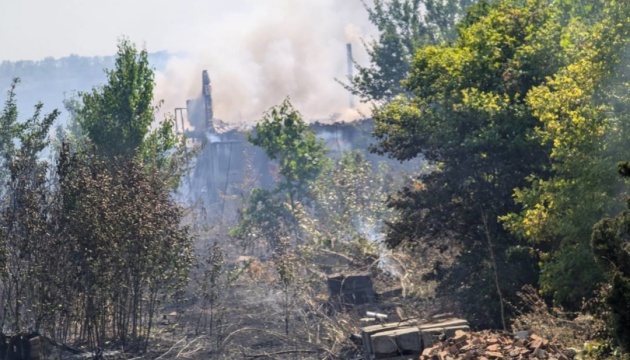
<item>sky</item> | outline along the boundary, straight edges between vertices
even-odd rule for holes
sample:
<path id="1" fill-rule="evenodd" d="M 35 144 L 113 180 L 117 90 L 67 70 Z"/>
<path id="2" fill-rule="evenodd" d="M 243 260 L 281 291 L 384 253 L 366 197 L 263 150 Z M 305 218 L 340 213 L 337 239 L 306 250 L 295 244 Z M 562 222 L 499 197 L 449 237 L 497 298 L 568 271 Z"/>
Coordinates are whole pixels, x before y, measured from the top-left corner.
<path id="1" fill-rule="evenodd" d="M 0 60 L 38 60 L 47 57 L 110 55 L 115 54 L 117 38 L 124 36 L 151 52 L 166 50 L 174 55 L 165 69 L 156 75 L 156 98 L 165 100 L 164 109 L 185 105 L 186 99 L 196 97 L 200 91 L 201 71 L 207 68 L 212 79 L 215 102 L 215 115 L 228 121 L 245 121 L 259 117 L 265 110 L 289 96 L 297 108 L 312 118 L 324 119 L 332 116 L 353 117 L 347 94 L 334 78 L 343 79 L 347 73 L 345 43 L 353 43 L 355 61 L 362 63 L 368 61 L 360 39 L 369 39 L 375 31 L 360 0 L 150 0 L 114 0 L 104 1 L 82 0 L 0 0 Z"/>
<path id="2" fill-rule="evenodd" d="M 263 1 L 241 0 L 231 1 L 209 0 L 186 0 L 182 1 L 164 0 L 111 0 L 105 1 L 83 0 L 22 0 L 18 1 L 2 0 L 0 7 L 0 41 L 3 45 L 0 49 L 0 60 L 37 60 L 48 56 L 60 57 L 72 54 L 87 55 L 111 55 L 115 49 L 116 39 L 122 35 L 127 36 L 136 42 L 145 42 L 148 48 L 156 51 L 163 50 L 184 50 L 191 44 L 190 37 L 201 33 L 204 42 L 208 40 L 208 33 L 205 29 L 227 18 L 240 18 L 244 21 L 246 16 L 252 14 L 252 5 L 259 7 Z"/>

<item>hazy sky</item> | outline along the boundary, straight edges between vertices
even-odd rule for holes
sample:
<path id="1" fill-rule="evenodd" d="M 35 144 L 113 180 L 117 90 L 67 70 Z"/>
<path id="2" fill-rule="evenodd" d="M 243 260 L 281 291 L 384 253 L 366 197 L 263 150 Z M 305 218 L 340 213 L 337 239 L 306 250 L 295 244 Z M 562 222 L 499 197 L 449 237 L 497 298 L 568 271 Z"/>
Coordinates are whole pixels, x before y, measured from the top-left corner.
<path id="1" fill-rule="evenodd" d="M 222 37 L 229 37 L 252 28 L 262 22 L 272 20 L 277 26 L 292 19 L 292 10 L 307 9 L 314 10 L 304 26 L 316 24 L 315 20 L 326 26 L 339 21 L 365 29 L 369 28 L 366 15 L 359 0 L 179 0 L 110 0 L 106 1 L 82 0 L 0 0 L 0 60 L 37 60 L 49 56 L 60 57 L 72 54 L 87 55 L 110 55 L 115 52 L 116 39 L 123 34 L 138 43 L 145 43 L 150 51 L 168 50 L 175 51 L 199 50 L 207 43 Z"/>
<path id="2" fill-rule="evenodd" d="M 175 50 L 182 48 L 182 39 L 212 22 L 247 10 L 255 1 L 241 0 L 237 1 L 201 0 L 176 1 L 170 0 L 111 0 L 105 1 L 83 0 L 1 0 L 0 9 L 0 60 L 39 59 L 49 56 L 58 57 L 75 53 L 81 55 L 111 55 L 115 50 L 116 39 L 121 35 L 125 35 L 138 42 L 146 42 L 148 48 L 155 51 L 164 49 Z"/>
<path id="3" fill-rule="evenodd" d="M 177 54 L 156 77 L 156 98 L 165 100 L 165 109 L 184 105 L 186 100 L 199 95 L 201 69 L 208 69 L 214 85 L 216 114 L 226 120 L 244 120 L 258 118 L 264 110 L 290 96 L 296 106 L 313 118 L 327 118 L 333 114 L 342 114 L 348 110 L 348 93 L 334 80 L 347 74 L 345 43 L 353 43 L 355 59 L 362 64 L 367 59 L 361 41 L 375 33 L 360 0 L 107 0 L 0 0 L 0 60 L 38 60 L 50 56 L 57 58 L 75 54 L 86 56 L 115 54 L 117 38 L 124 35 L 137 44 L 145 46 L 150 53 L 165 50 Z"/>

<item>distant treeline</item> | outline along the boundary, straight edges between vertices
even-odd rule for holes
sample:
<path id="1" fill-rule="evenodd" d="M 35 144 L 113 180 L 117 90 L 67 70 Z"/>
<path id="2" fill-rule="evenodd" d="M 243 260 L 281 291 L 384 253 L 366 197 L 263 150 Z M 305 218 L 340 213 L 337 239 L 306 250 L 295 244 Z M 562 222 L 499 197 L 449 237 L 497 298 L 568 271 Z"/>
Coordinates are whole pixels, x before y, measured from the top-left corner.
<path id="1" fill-rule="evenodd" d="M 20 90 L 16 97 L 22 108 L 26 109 L 33 106 L 38 102 L 45 103 L 44 110 L 49 111 L 56 109 L 63 110 L 63 99 L 71 97 L 78 92 L 90 90 L 94 86 L 105 83 L 106 79 L 104 68 L 114 68 L 115 56 L 81 56 L 75 54 L 60 58 L 47 57 L 42 60 L 0 61 L 0 88 L 4 92 L 9 89 L 12 79 L 18 77 L 21 81 L 19 88 Z M 156 70 L 164 69 L 171 54 L 165 51 L 149 54 L 150 65 Z M 62 110 L 61 123 L 67 118 Z"/>

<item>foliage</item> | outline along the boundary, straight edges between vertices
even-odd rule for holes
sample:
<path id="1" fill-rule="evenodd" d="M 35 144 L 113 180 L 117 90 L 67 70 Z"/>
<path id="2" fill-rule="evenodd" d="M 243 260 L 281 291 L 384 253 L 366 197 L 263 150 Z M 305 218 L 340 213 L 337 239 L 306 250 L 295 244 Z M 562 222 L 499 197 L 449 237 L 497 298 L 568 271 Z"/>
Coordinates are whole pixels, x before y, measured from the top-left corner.
<path id="1" fill-rule="evenodd" d="M 298 215 L 303 203 L 311 197 L 310 186 L 327 164 L 326 151 L 322 141 L 316 139 L 314 133 L 309 129 L 299 113 L 292 106 L 287 98 L 283 103 L 270 109 L 256 125 L 253 131 L 248 134 L 248 140 L 254 145 L 262 148 L 270 160 L 276 161 L 279 167 L 278 178 L 274 188 L 270 190 L 257 188 L 253 190 L 246 206 L 242 211 L 240 224 L 231 229 L 231 234 L 246 241 L 246 245 L 251 245 L 253 241 L 264 242 L 270 245 L 277 274 L 284 296 L 284 314 L 285 334 L 289 336 L 291 298 L 290 293 L 296 274 L 295 246 L 301 242 L 301 238 Z"/>
<path id="2" fill-rule="evenodd" d="M 114 70 L 106 70 L 107 81 L 105 85 L 93 88 L 91 92 L 80 93 L 81 105 L 78 111 L 78 120 L 81 127 L 101 154 L 109 157 L 124 156 L 134 156 L 140 147 L 154 118 L 153 106 L 154 72 L 149 66 L 148 54 L 145 49 L 138 51 L 128 39 L 121 39 L 118 45 L 118 49 Z"/>
<path id="3" fill-rule="evenodd" d="M 523 208 L 520 212 L 511 214 L 503 218 L 511 232 L 528 240 L 541 255 L 541 288 L 559 303 L 574 309 L 579 306 L 583 298 L 592 298 L 604 277 L 603 269 L 596 263 L 589 245 L 593 225 L 600 219 L 620 211 L 623 204 L 616 199 L 623 182 L 614 176 L 614 163 L 628 154 L 627 140 L 628 132 L 627 100 L 629 96 L 627 84 L 630 73 L 624 56 L 628 45 L 627 34 L 630 29 L 627 7 L 614 2 L 606 3 L 592 2 L 588 20 L 574 19 L 567 24 L 560 43 L 568 63 L 542 84 L 532 89 L 525 99 L 540 122 L 535 134 L 543 146 L 550 146 L 550 175 L 530 177 L 528 186 L 516 190 L 515 199 Z M 575 12 L 586 11 L 581 2 L 577 2 Z"/>
<path id="4" fill-rule="evenodd" d="M 146 171 L 159 174 L 163 177 L 170 189 L 174 190 L 178 188 L 181 182 L 182 177 L 189 169 L 187 165 L 192 158 L 196 153 L 196 149 L 189 149 L 186 145 L 186 138 L 182 136 L 178 136 L 174 130 L 174 119 L 168 116 L 159 123 L 157 127 L 148 133 L 142 144 L 140 156 Z"/>
<path id="5" fill-rule="evenodd" d="M 0 150 L 2 154 L 0 185 L 0 259 L 2 263 L 0 274 L 0 324 L 14 332 L 34 330 L 61 341 L 73 340 L 86 341 L 91 348 L 102 347 L 107 340 L 115 339 L 126 349 L 146 349 L 158 305 L 163 298 L 182 288 L 186 281 L 191 263 L 192 238 L 187 228 L 179 225 L 184 211 L 170 198 L 174 180 L 181 174 L 186 153 L 183 147 L 174 148 L 175 138 L 167 122 L 140 142 L 141 156 L 128 156 L 134 153 L 119 149 L 119 156 L 114 156 L 115 149 L 108 148 L 109 153 L 102 154 L 103 144 L 85 142 L 77 126 L 71 131 L 70 144 L 65 131 L 58 131 L 54 151 L 54 167 L 43 161 L 42 152 L 50 146 L 49 133 L 58 111 L 42 116 L 43 105 L 38 104 L 32 117 L 26 120 L 19 119 L 15 97 L 16 79 L 10 88 L 5 106 L 0 115 Z M 97 124 L 81 121 L 105 108 L 92 109 L 79 101 L 69 104 L 80 124 Z M 103 92 L 112 104 L 118 100 L 107 97 L 125 89 L 116 88 Z M 98 108 L 104 103 L 90 103 Z"/>
<path id="6" fill-rule="evenodd" d="M 321 244 L 332 248 L 363 238 L 375 243 L 379 241 L 385 230 L 385 224 L 395 218 L 394 211 L 386 206 L 387 197 L 398 188 L 404 181 L 405 177 L 401 174 L 396 174 L 382 161 L 375 170 L 373 165 L 362 153 L 353 151 L 342 154 L 341 158 L 334 161 L 332 166 L 325 168 L 318 178 L 312 185 L 312 190 L 315 200 L 314 206 L 317 223 L 309 230 Z"/>
<path id="7" fill-rule="evenodd" d="M 518 210 L 512 199 L 513 189 L 525 186 L 527 177 L 534 173 L 542 177 L 548 170 L 549 145 L 541 144 L 536 130 L 540 122 L 527 100 L 527 94 L 566 63 L 567 55 L 560 44 L 571 32 L 566 33 L 570 19 L 549 0 L 531 1 L 501 1 L 475 5 L 458 30 L 458 39 L 452 44 L 420 46 L 415 55 L 411 72 L 403 84 L 412 97 L 399 97 L 376 112 L 374 135 L 379 141 L 372 150 L 400 160 L 407 160 L 421 155 L 435 167 L 435 171 L 421 176 L 403 189 L 389 203 L 399 211 L 400 220 L 393 223 L 387 240 L 390 246 L 408 243 L 445 249 L 459 249 L 460 255 L 457 265 L 448 271 L 438 266 L 436 272 L 442 292 L 454 295 L 477 326 L 498 325 L 502 293 L 507 295 L 509 301 L 517 301 L 514 294 L 524 284 L 537 282 L 536 258 L 516 237 L 506 231 L 497 220 L 499 216 Z"/>
<path id="8" fill-rule="evenodd" d="M 626 351 L 630 351 L 630 332 L 628 328 L 630 321 L 630 246 L 627 238 L 630 233 L 630 210 L 627 210 L 612 218 L 607 217 L 598 222 L 593 229 L 592 238 L 592 245 L 596 260 L 606 270 L 608 281 L 611 287 L 606 296 L 606 300 L 613 316 L 613 330 L 616 340 Z M 625 162 L 620 164 L 620 172 L 625 178 L 630 174 L 630 165 Z M 630 199 L 628 203 L 630 209 Z"/>
<path id="9" fill-rule="evenodd" d="M 248 134 L 248 140 L 254 145 L 262 148 L 270 160 L 278 161 L 281 178 L 277 185 L 276 191 L 286 192 L 291 200 L 298 201 L 308 195 L 308 184 L 316 178 L 326 164 L 326 150 L 322 142 L 316 139 L 314 133 L 308 129 L 306 124 L 299 113 L 294 109 L 287 98 L 283 103 L 278 106 L 271 108 L 255 126 L 253 132 Z"/>
<path id="10" fill-rule="evenodd" d="M 139 50 L 127 39 L 119 41 L 114 70 L 106 70 L 107 83 L 66 102 L 71 118 L 70 132 L 60 134 L 57 174 L 59 210 L 63 239 L 72 254 L 71 265 L 80 272 L 72 275 L 74 281 L 71 293 L 81 301 L 75 311 L 85 317 L 85 335 L 92 346 L 100 346 L 111 336 L 127 347 L 145 350 L 153 325 L 153 317 L 160 299 L 181 289 L 186 281 L 191 262 L 192 239 L 187 228 L 179 225 L 184 212 L 171 198 L 171 191 L 177 187 L 190 155 L 184 143 L 173 131 L 173 119 L 166 118 L 151 131 L 156 109 L 153 105 L 154 73 L 150 67 L 146 50 Z"/>
<path id="11" fill-rule="evenodd" d="M 327 163 L 325 156 L 326 150 L 322 142 L 316 139 L 314 133 L 308 129 L 300 114 L 295 110 L 287 99 L 281 105 L 271 108 L 255 127 L 252 133 L 248 134 L 248 139 L 253 145 L 261 147 L 265 152 L 269 159 L 277 162 L 279 167 L 279 177 L 274 188 L 269 190 L 258 188 L 252 191 L 247 206 L 243 208 L 241 223 L 231 231 L 232 235 L 242 239 L 267 241 L 274 249 L 281 237 L 288 237 L 290 232 L 294 240 L 298 240 L 296 212 L 299 203 L 310 199 L 310 185 L 317 177 Z"/>
<path id="12" fill-rule="evenodd" d="M 0 153 L 2 157 L 2 165 L 0 169 L 0 180 L 6 181 L 10 171 L 10 166 L 13 161 L 25 161 L 32 164 L 37 161 L 40 154 L 48 144 L 47 138 L 48 132 L 56 118 L 59 116 L 59 112 L 55 110 L 41 118 L 43 105 L 39 102 L 35 107 L 34 115 L 26 121 L 20 122 L 18 118 L 18 109 L 15 94 L 15 90 L 20 81 L 17 77 L 12 82 L 8 91 L 4 108 L 0 114 Z"/>
<path id="13" fill-rule="evenodd" d="M 455 24 L 475 0 L 375 0 L 373 9 L 365 4 L 370 20 L 377 28 L 379 32 L 379 40 L 372 40 L 365 45 L 371 62 L 370 66 L 363 66 L 355 64 L 359 73 L 351 79 L 351 85 L 347 87 L 356 95 L 360 96 L 363 101 L 373 101 L 390 100 L 395 96 L 406 91 L 400 82 L 408 75 L 411 65 L 411 60 L 416 48 L 423 45 L 439 43 L 455 39 Z"/>
<path id="14" fill-rule="evenodd" d="M 262 242 L 268 244 L 271 248 L 275 248 L 279 236 L 289 228 L 294 228 L 296 225 L 296 221 L 289 207 L 283 200 L 270 191 L 265 189 L 256 188 L 252 190 L 247 201 L 247 205 L 241 209 L 241 219 L 239 224 L 230 230 L 230 235 L 244 241 L 244 246 L 250 246 L 256 243 Z"/>
<path id="15" fill-rule="evenodd" d="M 112 164 L 96 156 L 72 153 L 68 145 L 63 145 L 57 167 L 60 206 L 59 221 L 62 226 L 60 233 L 70 254 L 69 267 L 76 270 L 71 287 L 73 293 L 84 305 L 83 309 L 79 308 L 87 320 L 89 340 L 100 346 L 109 333 L 125 344 L 135 347 L 145 348 L 152 325 L 152 319 L 160 297 L 173 291 L 174 287 L 181 287 L 187 279 L 190 264 L 192 240 L 186 228 L 179 225 L 183 210 L 171 200 L 170 189 L 159 174 L 146 172 L 140 161 L 122 159 Z"/>
<path id="16" fill-rule="evenodd" d="M 47 177 L 48 165 L 40 159 L 41 153 L 48 144 L 48 131 L 59 114 L 56 110 L 42 117 L 41 111 L 44 106 L 40 103 L 35 106 L 34 115 L 29 119 L 20 121 L 15 94 L 15 89 L 20 80 L 14 79 L 8 91 L 4 109 L 0 114 L 0 150 L 2 157 L 0 168 L 0 233 L 2 237 L 0 244 L 0 258 L 2 262 L 2 269 L 0 273 L 3 314 L 1 322 L 14 331 L 21 331 L 30 323 L 38 323 L 50 313 L 49 303 L 33 305 L 32 298 L 38 298 L 50 289 L 46 285 L 36 288 L 28 285 L 47 277 L 41 265 L 54 261 L 48 254 L 49 242 L 43 241 L 48 233 L 47 214 L 49 196 L 47 192 Z M 39 317 L 32 314 L 37 308 Z M 38 279 L 31 283 L 31 278 Z"/>
<path id="17" fill-rule="evenodd" d="M 89 92 L 79 93 L 79 97 L 64 100 L 64 104 L 71 118 L 66 132 L 59 135 L 78 150 L 86 150 L 92 145 L 100 156 L 105 156 L 111 160 L 122 157 L 127 158 L 139 157 L 147 171 L 159 173 L 168 182 L 171 189 L 177 189 L 181 178 L 187 169 L 186 165 L 193 154 L 186 146 L 185 139 L 174 133 L 174 118 L 168 115 L 155 125 L 155 114 L 162 102 L 153 107 L 154 72 L 150 65 L 147 50 L 138 50 L 133 43 L 124 38 L 119 41 L 114 70 L 105 70 L 107 77 L 107 84 L 94 88 Z"/>

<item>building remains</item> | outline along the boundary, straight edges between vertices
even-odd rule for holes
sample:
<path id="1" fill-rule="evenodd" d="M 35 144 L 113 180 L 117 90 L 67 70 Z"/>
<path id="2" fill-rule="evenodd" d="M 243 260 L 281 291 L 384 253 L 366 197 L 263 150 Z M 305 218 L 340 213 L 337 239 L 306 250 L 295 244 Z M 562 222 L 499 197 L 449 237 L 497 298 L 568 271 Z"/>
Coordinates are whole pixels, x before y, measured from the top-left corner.
<path id="1" fill-rule="evenodd" d="M 185 179 L 183 191 L 191 202 L 200 202 L 208 212 L 222 208 L 224 196 L 237 195 L 246 180 L 258 187 L 269 188 L 273 185 L 277 176 L 277 165 L 268 159 L 262 150 L 251 145 L 247 140 L 247 132 L 251 130 L 256 119 L 247 123 L 229 123 L 215 117 L 213 104 L 211 78 L 205 69 L 201 77 L 201 89 L 199 98 L 187 100 L 186 107 L 175 108 L 175 127 L 178 132 L 187 136 L 190 141 L 202 149 L 197 157 L 191 174 Z M 352 122 L 337 122 L 331 119 L 311 121 L 309 126 L 328 148 L 330 157 L 338 157 L 346 151 L 357 150 L 364 152 L 367 158 L 375 164 L 387 159 L 370 153 L 367 149 L 371 140 L 372 119 L 364 119 Z"/>

